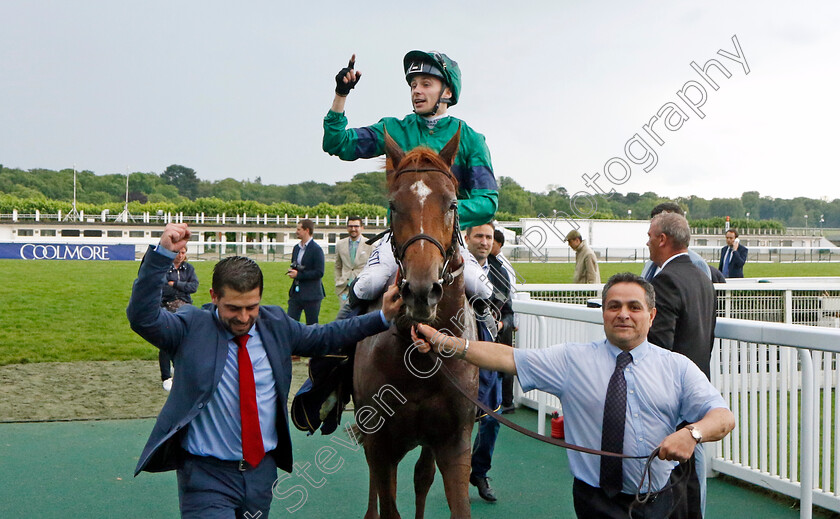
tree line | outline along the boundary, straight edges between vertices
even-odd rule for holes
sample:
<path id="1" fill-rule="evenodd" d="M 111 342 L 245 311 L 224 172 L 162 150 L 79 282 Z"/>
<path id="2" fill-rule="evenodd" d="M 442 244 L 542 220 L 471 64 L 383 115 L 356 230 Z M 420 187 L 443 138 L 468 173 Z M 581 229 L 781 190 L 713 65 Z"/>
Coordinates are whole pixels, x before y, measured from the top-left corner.
<path id="1" fill-rule="evenodd" d="M 362 216 L 383 216 L 388 203 L 384 171 L 359 173 L 350 180 L 329 184 L 311 181 L 286 185 L 264 184 L 260 178 L 241 180 L 230 178 L 215 181 L 201 180 L 190 167 L 173 164 L 160 173 L 136 172 L 129 174 L 129 208 L 133 213 L 163 211 L 212 214 L 221 213 L 316 215 L 358 213 Z M 789 199 L 760 196 L 759 191 L 747 191 L 737 198 L 704 198 L 696 196 L 678 197 L 675 201 L 684 208 L 693 226 L 722 226 L 724 216 L 731 216 L 734 225 L 753 228 L 810 227 L 840 227 L 840 198 L 831 201 L 801 197 Z M 32 212 L 36 209 L 46 213 L 69 210 L 73 196 L 73 172 L 70 168 L 57 171 L 45 169 L 22 170 L 0 166 L 0 212 Z M 510 177 L 499 177 L 499 220 L 515 220 L 522 217 L 553 216 L 555 211 L 570 213 L 570 195 L 564 187 L 554 185 L 541 192 L 528 191 Z M 98 213 L 105 209 L 117 212 L 122 210 L 126 194 L 125 175 L 113 174 L 99 175 L 87 170 L 77 172 L 76 194 L 79 208 L 91 213 Z M 668 199 L 651 192 L 639 193 L 614 193 L 609 199 L 599 197 L 597 210 L 592 218 L 626 219 L 645 219 L 655 205 Z"/>

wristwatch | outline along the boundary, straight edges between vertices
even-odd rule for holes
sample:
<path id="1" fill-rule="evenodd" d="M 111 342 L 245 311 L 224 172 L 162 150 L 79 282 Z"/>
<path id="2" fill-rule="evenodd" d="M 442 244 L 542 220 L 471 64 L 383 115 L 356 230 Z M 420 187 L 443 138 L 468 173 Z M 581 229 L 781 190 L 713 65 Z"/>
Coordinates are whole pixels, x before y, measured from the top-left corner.
<path id="1" fill-rule="evenodd" d="M 685 427 L 690 433 L 692 437 L 696 442 L 698 444 L 702 442 L 702 434 L 700 430 L 696 428 L 692 425 L 686 425 Z"/>

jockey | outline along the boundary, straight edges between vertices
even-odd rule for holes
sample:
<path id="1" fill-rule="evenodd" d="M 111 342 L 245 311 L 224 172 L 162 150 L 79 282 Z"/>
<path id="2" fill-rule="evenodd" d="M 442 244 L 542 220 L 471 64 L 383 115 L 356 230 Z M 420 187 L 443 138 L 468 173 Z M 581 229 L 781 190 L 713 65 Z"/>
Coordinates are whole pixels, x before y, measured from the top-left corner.
<path id="1" fill-rule="evenodd" d="M 347 66 L 336 75 L 336 93 L 330 110 L 324 119 L 323 150 L 347 161 L 384 155 L 384 134 L 386 127 L 389 134 L 405 152 L 423 144 L 438 153 L 461 126 L 460 146 L 451 171 L 458 180 L 459 217 L 462 228 L 485 224 L 492 220 L 498 205 L 498 190 L 484 136 L 471 128 L 464 122 L 447 114 L 448 108 L 458 102 L 461 89 L 461 72 L 457 63 L 443 53 L 414 50 L 406 54 L 403 60 L 406 81 L 410 87 L 414 113 L 401 119 L 386 117 L 371 126 L 347 129 L 348 122 L 344 112 L 347 96 L 360 80 L 361 72 L 355 70 L 355 53 Z M 380 242 L 351 288 L 349 296 L 350 306 L 356 306 L 359 300 L 374 300 L 383 292 L 389 279 L 397 270 L 389 235 Z M 492 287 L 477 262 L 465 247 L 460 250 L 465 262 L 465 288 L 468 297 L 490 298 Z"/>

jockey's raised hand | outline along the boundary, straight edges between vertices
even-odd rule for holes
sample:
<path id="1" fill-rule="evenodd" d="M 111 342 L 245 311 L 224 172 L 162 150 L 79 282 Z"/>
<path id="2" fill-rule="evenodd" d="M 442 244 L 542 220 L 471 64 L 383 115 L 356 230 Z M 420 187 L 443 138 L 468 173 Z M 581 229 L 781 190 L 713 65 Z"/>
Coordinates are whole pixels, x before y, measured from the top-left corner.
<path id="1" fill-rule="evenodd" d="M 350 59 L 347 67 L 341 69 L 336 76 L 336 89 L 335 91 L 338 96 L 345 97 L 349 94 L 350 90 L 354 88 L 361 78 L 361 72 L 356 70 L 355 69 L 355 54 L 353 54 Z"/>

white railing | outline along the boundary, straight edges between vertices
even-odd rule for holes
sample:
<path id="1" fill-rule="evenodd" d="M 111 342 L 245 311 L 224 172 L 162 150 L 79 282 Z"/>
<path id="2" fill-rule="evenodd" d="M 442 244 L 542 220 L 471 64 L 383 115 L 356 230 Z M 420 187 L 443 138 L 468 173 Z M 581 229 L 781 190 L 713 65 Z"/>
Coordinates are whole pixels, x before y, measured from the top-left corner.
<path id="1" fill-rule="evenodd" d="M 749 246 L 748 267 L 750 263 L 811 262 L 840 262 L 840 248 L 833 245 L 819 246 L 794 246 L 768 245 L 756 246 Z M 523 245 L 506 245 L 503 250 L 509 260 L 515 262 L 546 262 L 575 263 L 575 252 L 568 246 L 552 246 L 533 248 Z M 649 257 L 649 250 L 645 247 L 625 247 L 593 245 L 590 247 L 600 262 L 625 263 L 644 263 Z M 707 261 L 717 266 L 720 258 L 720 247 L 691 245 L 691 249 L 699 254 Z"/>
<path id="2" fill-rule="evenodd" d="M 840 433 L 840 398 L 840 330 L 796 325 L 719 318 L 715 332 L 716 339 L 711 362 L 712 381 L 727 401 L 736 417 L 736 430 L 725 439 L 709 446 L 706 450 L 710 469 L 800 499 L 800 517 L 810 518 L 814 504 L 840 513 Z M 595 341 L 604 337 L 600 310 L 576 305 L 527 300 L 527 296 L 513 301 L 514 311 L 521 315 L 516 342 L 518 348 L 544 348 L 556 343 Z M 524 394 L 516 387 L 516 401 L 538 410 L 538 432 L 545 434 L 545 413 L 560 409 L 559 399 L 536 389 Z"/>
<path id="3" fill-rule="evenodd" d="M 727 283 L 714 285 L 717 293 L 718 316 L 769 322 L 840 328 L 840 278 L 773 278 L 765 280 L 731 280 Z M 584 304 L 593 299 L 600 299 L 602 285 L 560 284 L 524 284 L 515 286 L 517 293 L 530 293 L 530 299 L 565 303 Z"/>
<path id="4" fill-rule="evenodd" d="M 82 210 L 76 218 L 68 219 L 66 213 L 42 213 L 38 211 L 31 213 L 20 213 L 16 210 L 11 213 L 0 213 L 0 224 L 6 220 L 11 223 L 65 223 L 69 225 L 82 223 L 141 224 L 189 223 L 205 225 L 219 225 L 294 226 L 301 220 L 307 218 L 312 220 L 316 226 L 346 226 L 348 215 L 280 215 L 264 213 L 260 214 L 228 214 L 224 213 L 214 214 L 197 213 L 191 214 L 167 212 L 154 213 L 146 212 L 131 215 L 115 214 L 105 211 L 101 213 L 85 214 Z M 378 227 L 387 225 L 387 217 L 362 217 L 363 225 Z"/>

